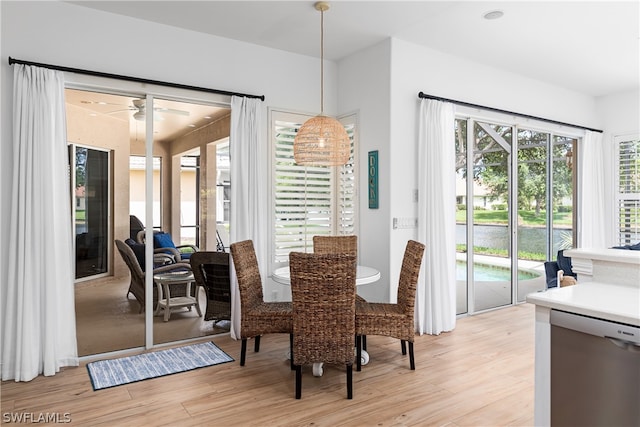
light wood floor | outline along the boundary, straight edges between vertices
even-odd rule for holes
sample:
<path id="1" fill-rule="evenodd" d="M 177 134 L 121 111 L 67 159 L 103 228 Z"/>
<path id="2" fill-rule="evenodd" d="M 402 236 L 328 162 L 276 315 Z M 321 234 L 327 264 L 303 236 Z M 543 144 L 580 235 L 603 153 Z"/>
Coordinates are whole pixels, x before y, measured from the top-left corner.
<path id="1" fill-rule="evenodd" d="M 9 414 L 69 414 L 71 425 L 94 426 L 461 426 L 508 426 L 533 425 L 534 351 L 534 307 L 528 303 L 457 320 L 455 331 L 437 336 L 422 336 L 415 338 L 416 370 L 410 371 L 407 356 L 401 356 L 399 341 L 383 337 L 368 336 L 368 345 L 371 361 L 361 372 L 354 372 L 354 399 L 347 401 L 344 367 L 325 366 L 324 377 L 313 377 L 309 366 L 303 369 L 302 400 L 294 399 L 295 376 L 286 359 L 289 335 L 281 334 L 263 336 L 260 353 L 255 353 L 249 345 L 246 367 L 238 366 L 240 343 L 220 334 L 210 338 L 237 361 L 99 391 L 92 390 L 86 367 L 66 368 L 53 377 L 39 377 L 27 383 L 1 382 L 2 418 Z"/>

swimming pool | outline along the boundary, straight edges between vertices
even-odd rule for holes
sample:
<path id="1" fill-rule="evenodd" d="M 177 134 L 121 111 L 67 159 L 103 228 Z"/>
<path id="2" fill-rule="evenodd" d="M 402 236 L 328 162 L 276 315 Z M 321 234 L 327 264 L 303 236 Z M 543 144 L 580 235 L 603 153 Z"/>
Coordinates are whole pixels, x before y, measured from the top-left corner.
<path id="1" fill-rule="evenodd" d="M 509 281 L 511 278 L 511 274 L 510 269 L 499 266 L 476 262 L 474 265 L 474 281 Z M 466 280 L 466 261 L 457 260 L 456 263 L 456 280 Z M 518 270 L 518 280 L 528 280 L 536 278 L 540 276 L 540 274 L 530 270 Z"/>

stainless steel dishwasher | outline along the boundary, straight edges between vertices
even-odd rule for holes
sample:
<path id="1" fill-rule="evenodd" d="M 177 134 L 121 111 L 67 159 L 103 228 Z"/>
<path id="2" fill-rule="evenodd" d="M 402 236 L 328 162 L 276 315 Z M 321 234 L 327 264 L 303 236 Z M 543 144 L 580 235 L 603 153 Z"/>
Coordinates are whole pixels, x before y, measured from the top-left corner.
<path id="1" fill-rule="evenodd" d="M 556 310 L 552 310 L 550 315 L 551 331 L 551 426 L 604 426 L 609 427 L 640 426 L 640 327 Z"/>

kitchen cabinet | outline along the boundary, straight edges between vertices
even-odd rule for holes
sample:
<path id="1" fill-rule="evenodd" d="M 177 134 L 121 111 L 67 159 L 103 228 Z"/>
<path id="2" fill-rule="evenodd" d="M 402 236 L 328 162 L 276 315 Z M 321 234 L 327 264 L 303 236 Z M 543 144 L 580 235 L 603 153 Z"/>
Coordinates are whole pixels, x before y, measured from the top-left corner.
<path id="1" fill-rule="evenodd" d="M 636 280 L 640 275 L 640 252 L 606 249 L 573 249 L 567 254 L 583 266 L 582 275 L 578 271 L 578 285 L 553 289 L 527 295 L 527 301 L 536 305 L 535 323 L 535 398 L 534 421 L 537 427 L 551 425 L 552 417 L 552 360 L 556 353 L 563 351 L 558 343 L 562 341 L 562 331 L 555 331 L 552 338 L 552 329 L 559 325 L 552 325 L 552 311 L 562 312 L 588 319 L 596 319 L 607 322 L 614 322 L 634 328 L 640 328 L 640 280 Z M 625 386 L 636 380 L 632 374 L 623 379 Z M 635 352 L 631 357 L 632 363 L 640 358 L 640 352 Z M 602 401 L 602 409 L 613 403 L 609 401 Z M 585 351 L 592 352 L 594 347 L 587 346 Z M 615 399 L 615 395 L 608 395 L 606 399 Z"/>

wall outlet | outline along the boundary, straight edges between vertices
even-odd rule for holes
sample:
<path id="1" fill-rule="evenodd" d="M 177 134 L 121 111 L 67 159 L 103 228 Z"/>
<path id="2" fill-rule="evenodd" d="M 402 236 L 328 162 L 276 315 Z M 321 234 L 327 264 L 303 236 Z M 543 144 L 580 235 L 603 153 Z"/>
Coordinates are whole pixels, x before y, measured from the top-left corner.
<path id="1" fill-rule="evenodd" d="M 399 218 L 393 218 L 393 229 L 410 229 L 417 228 L 417 218 L 413 217 L 401 217 Z"/>

